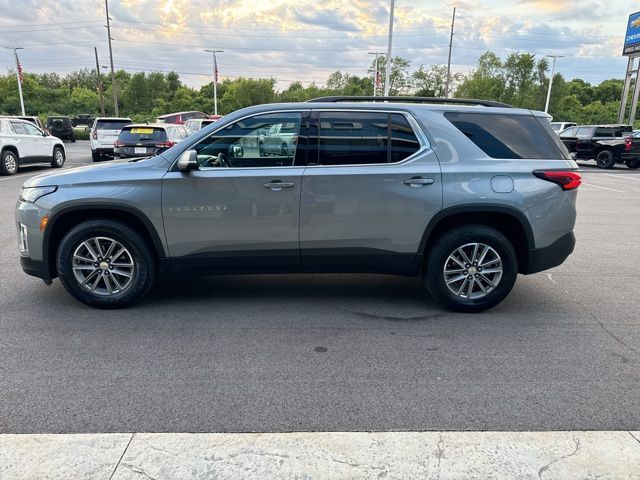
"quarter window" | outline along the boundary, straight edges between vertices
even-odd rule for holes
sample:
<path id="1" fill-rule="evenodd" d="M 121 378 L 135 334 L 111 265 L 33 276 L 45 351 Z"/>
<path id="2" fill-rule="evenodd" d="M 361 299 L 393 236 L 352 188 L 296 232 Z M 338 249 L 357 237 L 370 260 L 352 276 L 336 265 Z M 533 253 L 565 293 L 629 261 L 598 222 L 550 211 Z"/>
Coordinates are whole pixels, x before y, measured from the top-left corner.
<path id="1" fill-rule="evenodd" d="M 27 132 L 24 126 L 21 122 L 10 122 L 11 128 L 14 133 L 22 135 L 27 135 Z"/>
<path id="2" fill-rule="evenodd" d="M 324 165 L 356 165 L 394 163 L 405 159 L 419 150 L 420 144 L 406 118 L 400 114 L 392 114 L 381 112 L 343 112 L 321 112 L 317 120 L 318 138 L 318 155 L 317 164 Z"/>
<path id="3" fill-rule="evenodd" d="M 210 135 L 194 147 L 197 153 L 200 171 L 215 168 L 264 167 L 280 167 L 304 164 L 305 160 L 302 155 L 306 152 L 301 147 L 299 139 L 302 117 L 302 112 L 283 112 L 279 113 L 257 115 L 236 122 Z"/>

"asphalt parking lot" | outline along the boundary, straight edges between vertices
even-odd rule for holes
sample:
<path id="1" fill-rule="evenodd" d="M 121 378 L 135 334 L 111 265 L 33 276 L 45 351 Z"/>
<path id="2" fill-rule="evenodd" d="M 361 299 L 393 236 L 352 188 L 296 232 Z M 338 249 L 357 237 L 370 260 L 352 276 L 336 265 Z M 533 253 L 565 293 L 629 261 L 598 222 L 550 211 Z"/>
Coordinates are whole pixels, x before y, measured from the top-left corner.
<path id="1" fill-rule="evenodd" d="M 520 277 L 509 299 L 491 311 L 472 316 L 444 311 L 427 296 L 419 280 L 379 275 L 311 275 L 226 276 L 184 281 L 161 281 L 143 302 L 128 310 L 98 311 L 75 302 L 56 280 L 50 287 L 20 271 L 12 212 L 21 183 L 32 175 L 50 170 L 46 167 L 27 167 L 14 177 L 0 177 L 0 291 L 0 433 L 125 432 L 238 432 L 440 430 L 640 430 L 640 221 L 640 173 L 621 167 L 606 171 L 584 165 L 584 184 L 580 188 L 576 251 L 564 265 L 545 273 Z M 67 169 L 91 162 L 88 142 L 67 143 Z"/>

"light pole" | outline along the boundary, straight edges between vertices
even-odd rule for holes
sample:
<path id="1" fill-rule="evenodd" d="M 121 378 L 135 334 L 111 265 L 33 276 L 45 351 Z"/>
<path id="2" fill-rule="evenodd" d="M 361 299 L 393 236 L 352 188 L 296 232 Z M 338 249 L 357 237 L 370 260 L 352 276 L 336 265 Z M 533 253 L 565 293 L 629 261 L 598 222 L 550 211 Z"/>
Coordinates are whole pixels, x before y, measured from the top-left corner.
<path id="1" fill-rule="evenodd" d="M 101 115 L 105 117 L 105 110 L 103 90 L 102 80 L 101 76 L 99 63 L 98 56 L 97 47 L 94 47 L 95 58 L 96 62 L 96 66 L 97 86 L 99 94 L 100 102 L 100 107 Z"/>
<path id="2" fill-rule="evenodd" d="M 386 61 L 385 77 L 384 92 L 384 96 L 389 96 L 390 84 L 391 66 L 392 58 L 391 54 L 392 50 L 393 22 L 394 24 L 394 0 L 391 0 L 390 7 L 389 32 L 388 37 L 388 41 Z"/>
<path id="3" fill-rule="evenodd" d="M 545 113 L 548 113 L 548 107 L 549 107 L 552 88 L 553 79 L 555 74 L 556 60 L 558 58 L 562 58 L 565 56 L 561 55 L 546 55 L 546 57 L 551 58 L 553 58 L 552 65 L 551 75 L 549 79 L 549 83 L 546 101 L 545 108 Z"/>
<path id="4" fill-rule="evenodd" d="M 25 49 L 22 47 L 3 47 L 13 51 L 16 65 L 16 77 L 18 85 L 19 96 L 21 108 L 22 116 L 25 116 L 25 110 L 23 97 L 22 86 L 22 69 L 18 58 L 17 51 Z"/>
<path id="5" fill-rule="evenodd" d="M 217 103 L 217 87 L 218 75 L 217 60 L 216 53 L 222 53 L 222 50 L 210 49 L 206 49 L 203 51 L 207 52 L 212 53 L 213 61 L 213 76 L 214 98 L 214 114 L 216 115 L 218 114 Z"/>
<path id="6" fill-rule="evenodd" d="M 454 5 L 452 20 L 450 36 L 448 56 L 447 73 L 445 91 L 445 98 L 449 97 L 450 86 L 450 82 L 451 74 L 450 76 L 451 65 L 452 47 L 452 43 L 454 34 L 455 16 L 456 12 L 456 8 Z"/>
<path id="7" fill-rule="evenodd" d="M 380 55 L 384 55 L 383 54 L 382 52 L 368 52 L 369 55 L 375 55 L 374 68 L 373 92 L 373 96 L 376 96 L 378 87 L 379 79 L 378 60 Z"/>
<path id="8" fill-rule="evenodd" d="M 112 87 L 114 102 L 115 116 L 118 117 L 119 115 L 119 111 L 117 91 L 115 75 L 113 59 L 112 46 L 112 39 L 110 31 L 110 21 L 108 4 L 108 0 L 105 0 L 106 20 L 107 24 L 106 26 L 108 34 L 108 41 L 110 61 L 111 75 L 112 83 Z"/>

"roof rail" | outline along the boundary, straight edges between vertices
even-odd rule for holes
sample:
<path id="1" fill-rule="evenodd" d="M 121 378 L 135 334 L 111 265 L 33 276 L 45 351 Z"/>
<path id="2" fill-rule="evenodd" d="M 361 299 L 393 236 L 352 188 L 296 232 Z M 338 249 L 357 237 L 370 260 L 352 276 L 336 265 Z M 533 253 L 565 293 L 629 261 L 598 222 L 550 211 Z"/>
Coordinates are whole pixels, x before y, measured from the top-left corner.
<path id="1" fill-rule="evenodd" d="M 325 102 L 329 103 L 348 102 L 372 102 L 376 101 L 395 102 L 423 103 L 440 104 L 448 104 L 471 105 L 501 108 L 513 108 L 512 106 L 504 103 L 490 100 L 435 97 L 403 96 L 329 96 L 312 99 L 307 101 L 313 103 Z"/>

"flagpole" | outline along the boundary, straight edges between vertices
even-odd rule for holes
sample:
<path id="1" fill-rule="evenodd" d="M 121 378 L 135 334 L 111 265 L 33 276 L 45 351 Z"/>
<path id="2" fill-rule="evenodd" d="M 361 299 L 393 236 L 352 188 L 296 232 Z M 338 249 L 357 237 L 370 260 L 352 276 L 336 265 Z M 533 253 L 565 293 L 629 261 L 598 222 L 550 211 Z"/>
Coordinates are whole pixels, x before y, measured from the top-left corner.
<path id="1" fill-rule="evenodd" d="M 21 68 L 17 54 L 17 50 L 22 50 L 22 47 L 4 47 L 13 51 L 14 55 L 16 64 L 16 77 L 18 85 L 19 96 L 20 100 L 22 116 L 26 116 L 23 97 L 22 87 L 21 72 L 20 73 Z"/>

